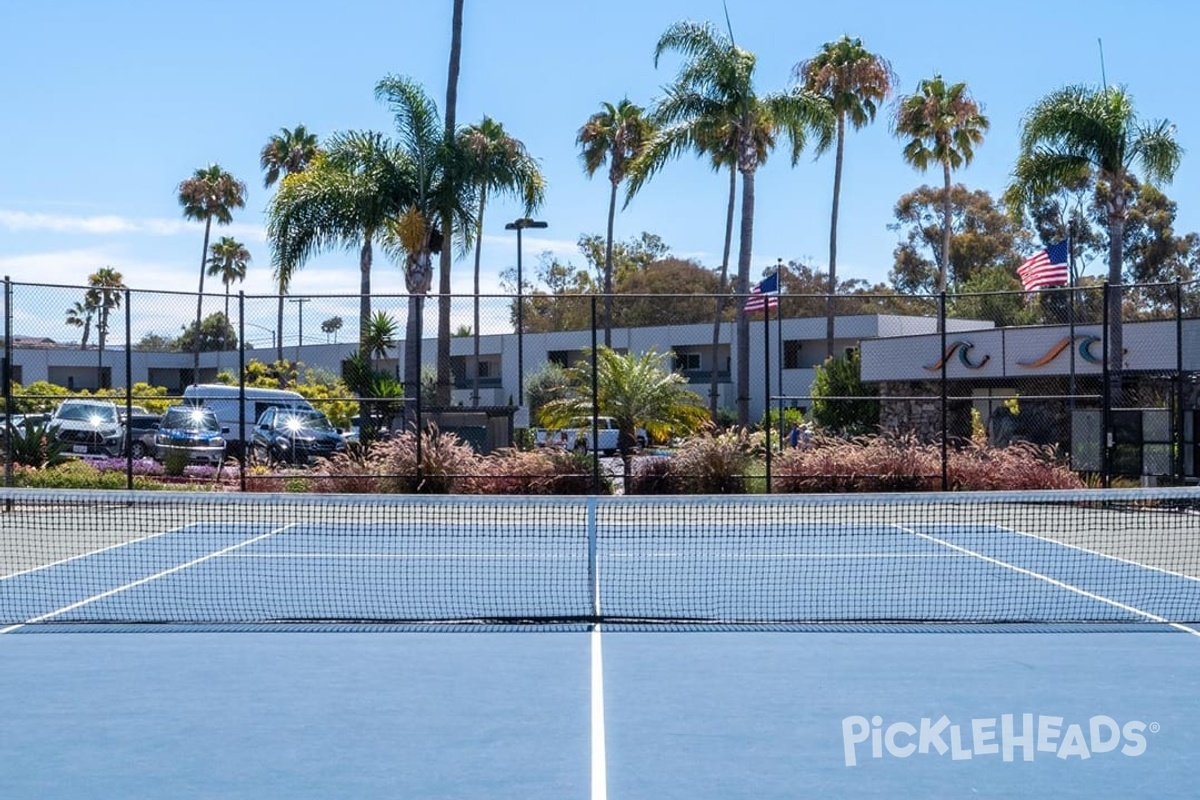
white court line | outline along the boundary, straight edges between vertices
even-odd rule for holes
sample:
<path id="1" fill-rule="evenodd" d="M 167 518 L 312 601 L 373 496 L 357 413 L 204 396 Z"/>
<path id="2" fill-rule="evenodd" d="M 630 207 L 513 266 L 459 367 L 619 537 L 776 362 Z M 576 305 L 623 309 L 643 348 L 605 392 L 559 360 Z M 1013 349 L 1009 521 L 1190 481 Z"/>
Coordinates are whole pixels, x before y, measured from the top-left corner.
<path id="1" fill-rule="evenodd" d="M 606 751 L 601 634 L 601 626 L 597 623 L 590 634 L 591 644 L 591 789 L 590 800 L 607 800 Z"/>
<path id="2" fill-rule="evenodd" d="M 277 534 L 296 524 L 289 524 L 187 562 L 126 584 L 100 593 L 39 616 L 4 628 L 0 628 L 0 635 L 9 633 L 27 625 L 40 623 L 97 601 L 177 572 L 231 552 Z"/>
<path id="3" fill-rule="evenodd" d="M 1200 630 L 1180 623 L 1169 622 L 1163 617 L 1107 597 L 1086 590 L 1031 570 L 986 555 L 904 526 L 896 525 L 897 528 L 908 533 L 1000 567 L 1041 580 L 1056 587 L 1070 591 L 1086 598 L 1106 604 L 1156 623 L 1164 624 L 1181 631 L 1200 637 Z"/>
<path id="4" fill-rule="evenodd" d="M 1200 582 L 1200 577 L 1194 576 L 1109 554 L 1090 549 L 1085 547 L 1057 540 L 1040 535 L 1019 530 L 998 524 L 996 527 L 1007 532 L 1060 546 L 1144 569 L 1195 582 Z"/>
<path id="5" fill-rule="evenodd" d="M 326 553 L 322 552 L 268 553 L 237 553 L 230 556 L 236 558 L 271 560 L 276 559 L 362 559 L 493 560 L 579 561 L 584 557 L 577 553 L 554 554 L 538 553 L 511 553 L 505 554 L 483 553 L 448 553 L 442 552 L 420 553 Z M 777 553 L 755 554 L 733 553 L 704 554 L 708 560 L 765 560 L 830 559 L 878 559 L 885 558 L 908 559 L 940 559 L 957 558 L 952 554 L 941 552 L 927 553 Z M 679 558 L 690 554 L 671 552 L 641 553 L 630 552 L 604 553 L 604 558 L 659 558 L 664 559 Z"/>
<path id="6" fill-rule="evenodd" d="M 57 561 L 40 565 L 0 576 L 1 581 L 69 563 L 73 561 L 104 553 L 113 550 L 154 539 L 166 535 L 183 531 L 194 525 L 201 525 L 205 523 L 190 523 L 186 525 L 158 532 L 134 539 L 110 545 L 91 551 L 61 559 Z"/>

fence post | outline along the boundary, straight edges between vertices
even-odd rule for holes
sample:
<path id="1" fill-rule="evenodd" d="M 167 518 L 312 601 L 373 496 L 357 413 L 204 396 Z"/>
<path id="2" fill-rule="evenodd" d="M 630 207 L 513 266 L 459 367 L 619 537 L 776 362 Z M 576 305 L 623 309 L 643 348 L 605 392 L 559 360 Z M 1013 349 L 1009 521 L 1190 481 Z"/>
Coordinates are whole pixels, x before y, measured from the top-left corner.
<path id="1" fill-rule="evenodd" d="M 1106 488 L 1111 487 L 1110 464 L 1110 448 L 1112 443 L 1111 420 L 1112 391 L 1110 369 L 1110 286 L 1107 281 L 1102 284 L 1102 325 L 1104 340 L 1102 363 L 1102 420 L 1100 436 L 1101 468 L 1101 485 Z"/>
<path id="2" fill-rule="evenodd" d="M 4 279 L 3 318 L 3 357 L 0 366 L 0 378 L 3 382 L 3 393 L 5 416 L 4 424 L 8 427 L 13 413 L 12 382 L 11 378 L 12 352 L 11 318 L 12 312 L 11 294 L 12 290 L 10 277 L 6 275 Z M 12 487 L 12 432 L 10 428 L 4 438 L 4 477 L 6 487 Z"/>
<path id="3" fill-rule="evenodd" d="M 770 332 L 770 295 L 765 294 L 761 295 L 764 301 L 764 327 L 764 347 L 763 351 L 764 361 L 763 373 L 764 377 L 764 419 L 765 469 L 766 493 L 770 495 L 771 489 L 772 467 L 772 443 L 771 438 L 772 426 L 769 418 L 771 407 L 770 399 L 771 395 Z"/>
<path id="4" fill-rule="evenodd" d="M 125 318 L 124 322 L 125 346 L 124 350 L 125 354 L 124 364 L 125 374 L 125 420 L 126 484 L 128 491 L 133 489 L 132 435 L 130 425 L 132 414 L 132 388 L 133 384 L 132 367 L 132 347 L 131 332 L 132 326 L 131 293 L 129 289 L 125 287 Z M 102 383 L 102 370 L 100 379 Z"/>
<path id="5" fill-rule="evenodd" d="M 591 387 L 593 405 L 592 424 L 592 466 L 593 470 L 592 483 L 592 491 L 593 495 L 600 493 L 600 457 L 598 427 L 598 337 L 597 296 L 593 293 L 591 300 Z M 630 487 L 623 487 L 626 494 Z"/>
<path id="6" fill-rule="evenodd" d="M 1183 449 L 1184 445 L 1184 388 L 1182 347 L 1183 349 L 1182 320 L 1182 288 L 1180 279 L 1174 280 L 1175 318 L 1175 412 L 1173 416 L 1173 426 L 1174 430 L 1172 451 L 1173 455 L 1172 467 L 1177 481 L 1182 482 L 1184 469 Z"/>
<path id="7" fill-rule="evenodd" d="M 245 331 L 244 291 L 239 290 L 238 297 L 238 315 L 239 319 L 238 340 L 238 375 L 239 397 L 238 428 L 238 437 L 242 442 L 239 458 L 239 485 L 242 492 L 246 492 L 246 469 L 249 456 L 249 444 L 245 439 L 245 350 L 246 346 Z M 281 342 L 282 331 L 279 335 Z"/>
<path id="8" fill-rule="evenodd" d="M 939 296 L 939 317 L 938 326 L 940 333 L 940 347 L 941 353 L 940 364 L 941 453 L 941 491 L 947 491 L 949 487 L 948 452 L 948 394 L 947 375 L 948 361 L 946 357 L 947 347 L 947 312 L 946 293 L 943 289 Z"/>

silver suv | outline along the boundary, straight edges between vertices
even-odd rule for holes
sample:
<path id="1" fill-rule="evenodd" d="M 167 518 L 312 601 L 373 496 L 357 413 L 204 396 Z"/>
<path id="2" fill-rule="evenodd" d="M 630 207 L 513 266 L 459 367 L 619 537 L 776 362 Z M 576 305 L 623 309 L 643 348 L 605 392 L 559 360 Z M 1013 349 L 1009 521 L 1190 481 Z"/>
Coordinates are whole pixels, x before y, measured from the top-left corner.
<path id="1" fill-rule="evenodd" d="M 78 398 L 64 400 L 53 413 L 47 425 L 47 433 L 64 444 L 64 453 L 82 457 L 101 458 L 122 456 L 124 449 L 125 429 L 115 404 L 108 401 Z"/>

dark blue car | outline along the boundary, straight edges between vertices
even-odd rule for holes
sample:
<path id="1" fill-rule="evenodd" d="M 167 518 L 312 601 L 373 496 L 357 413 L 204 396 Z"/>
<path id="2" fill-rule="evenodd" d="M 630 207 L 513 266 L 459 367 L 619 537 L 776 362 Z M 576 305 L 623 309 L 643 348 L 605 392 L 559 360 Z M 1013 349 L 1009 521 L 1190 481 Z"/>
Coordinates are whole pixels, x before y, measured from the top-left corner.
<path id="1" fill-rule="evenodd" d="M 267 409 L 260 417 L 253 431 L 252 446 L 254 455 L 259 462 L 270 464 L 283 463 L 301 466 L 346 450 L 345 440 L 341 432 L 333 426 L 323 412 L 310 408 L 297 408 L 277 407 Z"/>

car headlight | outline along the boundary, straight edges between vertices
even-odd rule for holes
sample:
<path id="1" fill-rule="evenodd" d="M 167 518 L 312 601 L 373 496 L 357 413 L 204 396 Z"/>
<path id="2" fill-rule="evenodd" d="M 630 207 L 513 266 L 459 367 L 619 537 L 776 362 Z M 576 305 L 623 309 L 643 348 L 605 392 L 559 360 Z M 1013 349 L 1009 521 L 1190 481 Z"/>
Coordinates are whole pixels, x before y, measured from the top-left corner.
<path id="1" fill-rule="evenodd" d="M 225 447 L 226 443 L 224 439 L 219 437 L 217 437 L 209 441 L 213 447 Z"/>

